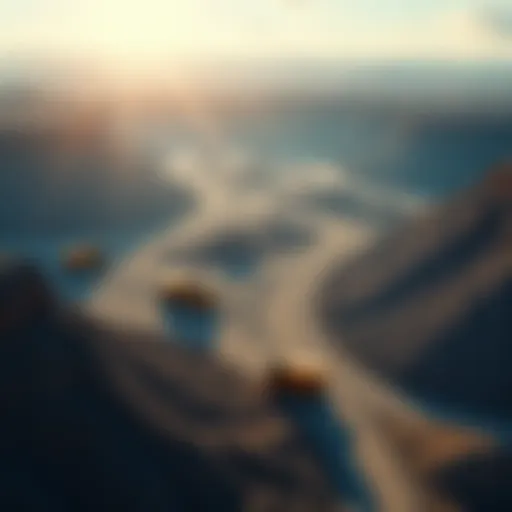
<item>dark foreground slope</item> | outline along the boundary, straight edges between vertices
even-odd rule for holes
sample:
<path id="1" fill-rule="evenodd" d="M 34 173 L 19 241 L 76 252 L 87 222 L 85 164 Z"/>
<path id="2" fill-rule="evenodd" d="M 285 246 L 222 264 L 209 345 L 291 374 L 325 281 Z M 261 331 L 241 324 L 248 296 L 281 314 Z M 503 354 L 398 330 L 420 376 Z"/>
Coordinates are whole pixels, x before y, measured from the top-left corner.
<path id="1" fill-rule="evenodd" d="M 0 510 L 77 511 L 85 510 L 168 511 L 308 510 L 313 511 L 334 510 L 336 499 L 325 477 L 293 427 L 282 418 L 242 379 L 205 355 L 188 353 L 176 347 L 132 333 L 106 332 L 56 305 L 38 274 L 28 268 L 16 267 L 0 274 Z"/>
<path id="2" fill-rule="evenodd" d="M 440 469 L 432 478 L 434 484 L 438 490 L 452 496 L 462 506 L 464 511 L 471 512 L 509 512 L 512 508 L 512 492 L 510 488 L 510 483 L 512 476 L 512 450 L 501 450 L 483 454 L 475 454 Z"/>
<path id="3" fill-rule="evenodd" d="M 427 217 L 416 221 L 406 229 L 377 244 L 374 249 L 351 264 L 340 269 L 334 269 L 327 277 L 319 295 L 320 315 L 332 339 L 344 344 L 357 358 L 385 377 L 414 394 L 432 402 L 474 414 L 479 412 L 512 420 L 512 223 L 512 168 L 504 167 L 489 174 L 485 182 L 465 192 Z"/>

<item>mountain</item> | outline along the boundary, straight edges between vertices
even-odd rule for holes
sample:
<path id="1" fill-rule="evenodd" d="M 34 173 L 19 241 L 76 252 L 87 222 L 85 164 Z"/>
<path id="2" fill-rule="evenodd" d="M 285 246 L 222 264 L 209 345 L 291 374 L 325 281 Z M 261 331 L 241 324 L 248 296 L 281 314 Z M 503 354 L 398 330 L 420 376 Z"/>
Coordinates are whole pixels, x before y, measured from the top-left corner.
<path id="1" fill-rule="evenodd" d="M 512 346 L 509 341 L 512 330 L 512 166 L 506 164 L 490 171 L 484 181 L 460 194 L 399 231 L 381 240 L 366 254 L 360 255 L 348 264 L 330 271 L 321 287 L 317 302 L 320 318 L 334 343 L 340 343 L 361 361 L 382 376 L 409 393 L 430 403 L 473 415 L 479 413 L 507 419 L 512 418 Z"/>
<path id="2" fill-rule="evenodd" d="M 167 511 L 241 510 L 260 511 L 274 510 L 337 511 L 338 500 L 328 480 L 300 433 L 246 380 L 207 354 L 191 353 L 164 340 L 133 332 L 107 330 L 59 304 L 38 272 L 26 264 L 3 264 L 0 275 L 0 467 L 3 477 L 0 482 L 0 509 L 5 510 L 45 511 L 84 510 Z"/>

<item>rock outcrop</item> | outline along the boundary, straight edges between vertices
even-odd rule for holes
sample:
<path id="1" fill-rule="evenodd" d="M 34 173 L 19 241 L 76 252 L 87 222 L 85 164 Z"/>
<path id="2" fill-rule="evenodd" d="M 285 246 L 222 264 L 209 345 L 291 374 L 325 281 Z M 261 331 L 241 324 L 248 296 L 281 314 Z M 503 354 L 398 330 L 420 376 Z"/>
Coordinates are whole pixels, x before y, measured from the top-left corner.
<path id="1" fill-rule="evenodd" d="M 298 510 L 323 511 L 339 510 L 335 493 L 312 453 L 298 432 L 254 387 L 231 369 L 203 353 L 192 353 L 163 340 L 132 332 L 109 331 L 50 300 L 40 276 L 30 266 L 14 264 L 0 273 L 1 317 L 13 320 L 0 327 L 0 465 L 3 477 L 0 482 L 0 509 L 5 510 L 49 510 L 202 511 L 207 510 L 240 511 Z"/>

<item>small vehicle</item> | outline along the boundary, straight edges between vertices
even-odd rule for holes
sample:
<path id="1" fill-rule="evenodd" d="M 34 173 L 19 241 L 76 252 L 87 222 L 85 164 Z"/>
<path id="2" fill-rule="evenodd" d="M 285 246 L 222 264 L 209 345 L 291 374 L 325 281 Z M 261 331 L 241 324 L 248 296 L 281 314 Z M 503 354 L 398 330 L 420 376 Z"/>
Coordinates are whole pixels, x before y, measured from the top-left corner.
<path id="1" fill-rule="evenodd" d="M 265 384 L 267 392 L 273 395 L 280 395 L 282 394 L 304 396 L 317 396 L 323 394 L 326 388 L 326 381 L 321 369 L 305 365 L 299 365 L 280 363 L 270 369 L 268 378 Z"/>
<path id="2" fill-rule="evenodd" d="M 68 272 L 83 272 L 97 270 L 104 265 L 104 258 L 99 248 L 92 245 L 80 245 L 71 248 L 64 252 L 62 258 L 62 265 Z"/>

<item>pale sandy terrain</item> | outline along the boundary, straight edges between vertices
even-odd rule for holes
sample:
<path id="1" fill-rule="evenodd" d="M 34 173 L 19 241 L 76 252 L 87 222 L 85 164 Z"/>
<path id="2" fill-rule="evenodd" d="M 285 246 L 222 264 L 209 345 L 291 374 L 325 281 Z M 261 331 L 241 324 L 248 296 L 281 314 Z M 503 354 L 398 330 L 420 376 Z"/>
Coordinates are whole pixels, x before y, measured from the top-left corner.
<path id="1" fill-rule="evenodd" d="M 429 440 L 433 431 L 406 399 L 377 379 L 340 349 L 334 350 L 315 319 L 313 305 L 317 285 L 325 270 L 362 250 L 371 243 L 374 233 L 356 222 L 304 214 L 287 207 L 293 204 L 293 194 L 284 197 L 277 209 L 274 202 L 265 204 L 264 196 L 248 198 L 239 192 L 223 188 L 219 181 L 203 173 L 194 180 L 193 186 L 204 201 L 200 210 L 178 227 L 160 235 L 150 244 L 137 250 L 108 276 L 87 305 L 88 311 L 105 321 L 131 329 L 161 334 L 165 331 L 156 300 L 156 293 L 162 281 L 182 272 L 188 272 L 218 287 L 225 319 L 219 342 L 219 357 L 236 366 L 241 372 L 258 380 L 264 375 L 266 367 L 277 359 L 305 358 L 318 360 L 328 377 L 328 393 L 341 421 L 354 431 L 361 466 L 375 490 L 380 510 L 394 512 L 414 512 L 422 510 L 449 510 L 447 503 L 433 502 L 436 498 L 424 484 L 423 474 L 440 458 L 455 457 L 464 452 L 481 448 L 483 442 L 478 434 L 469 433 L 459 441 L 457 434 L 446 434 L 448 441 Z M 231 282 L 216 272 L 171 264 L 169 256 L 185 248 L 193 247 L 213 233 L 240 226 L 249 229 L 272 218 L 289 219 L 311 227 L 316 235 L 315 244 L 302 251 L 277 255 L 265 262 L 249 281 Z M 425 446 L 425 451 L 411 455 L 407 450 L 403 428 L 408 433 L 414 432 L 414 442 Z"/>

